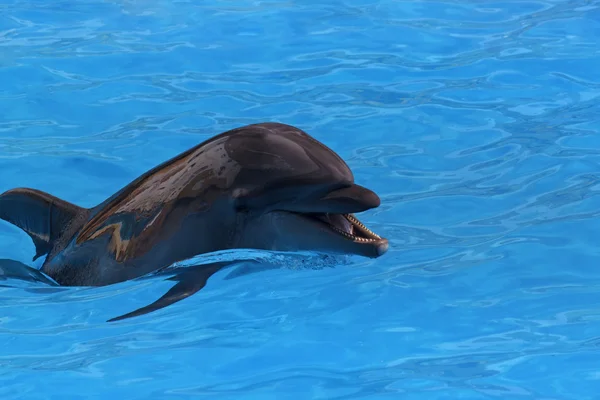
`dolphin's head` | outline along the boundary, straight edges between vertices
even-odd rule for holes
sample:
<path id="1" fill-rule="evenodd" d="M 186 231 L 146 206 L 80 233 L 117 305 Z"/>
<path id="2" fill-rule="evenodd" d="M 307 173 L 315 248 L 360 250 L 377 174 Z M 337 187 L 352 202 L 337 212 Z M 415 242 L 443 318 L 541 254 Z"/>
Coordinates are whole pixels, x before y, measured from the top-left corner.
<path id="1" fill-rule="evenodd" d="M 333 151 L 298 128 L 278 123 L 266 123 L 246 126 L 229 132 L 224 143 L 226 153 L 237 167 L 237 174 L 231 186 L 230 196 L 238 215 L 238 236 L 236 246 L 241 247 L 285 251 L 296 251 L 311 250 L 334 253 L 353 254 L 369 257 L 379 257 L 388 250 L 388 241 L 367 228 L 354 214 L 378 207 L 381 199 L 372 191 L 354 183 L 353 174 L 345 162 Z"/>

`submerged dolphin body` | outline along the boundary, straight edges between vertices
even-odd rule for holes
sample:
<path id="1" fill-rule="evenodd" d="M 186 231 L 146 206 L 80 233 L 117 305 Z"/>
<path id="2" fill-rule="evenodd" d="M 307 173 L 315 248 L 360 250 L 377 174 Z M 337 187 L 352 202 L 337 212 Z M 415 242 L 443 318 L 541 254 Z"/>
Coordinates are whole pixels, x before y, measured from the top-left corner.
<path id="1" fill-rule="evenodd" d="M 375 193 L 354 183 L 353 174 L 345 162 L 333 151 L 300 129 L 280 123 L 262 123 L 242 127 L 225 132 L 202 143 L 148 171 L 99 205 L 90 209 L 82 208 L 41 191 L 25 188 L 12 189 L 0 195 L 0 217 L 24 230 L 33 240 L 36 250 L 35 259 L 47 255 L 41 271 L 63 286 L 102 286 L 139 277 L 199 254 L 229 249 L 242 248 L 282 251 L 310 251 L 378 257 L 387 251 L 388 241 L 369 230 L 351 214 L 378 207 L 381 201 Z M 160 308 L 186 297 L 202 288 L 210 276 L 223 267 L 221 262 L 200 268 L 187 270 L 170 279 L 179 282 L 152 308 L 131 313 L 123 317 L 138 315 Z"/>

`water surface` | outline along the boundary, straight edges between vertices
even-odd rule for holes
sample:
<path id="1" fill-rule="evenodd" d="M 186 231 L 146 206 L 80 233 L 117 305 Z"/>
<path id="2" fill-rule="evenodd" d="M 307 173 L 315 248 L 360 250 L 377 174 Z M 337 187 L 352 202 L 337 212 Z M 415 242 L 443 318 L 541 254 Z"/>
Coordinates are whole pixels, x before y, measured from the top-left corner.
<path id="1" fill-rule="evenodd" d="M 228 272 L 217 273 L 200 293 L 157 313 L 113 324 L 104 321 L 152 302 L 172 285 L 159 278 L 102 287 L 39 293 L 23 287 L 0 288 L 0 398 L 5 399 L 182 399 L 499 399 L 574 400 L 597 399 L 600 392 L 600 272 L 598 265 L 600 126 L 600 2 L 588 0 L 500 1 L 156 1 L 2 1 L 0 8 L 0 191 L 23 185 L 41 189 L 85 207 L 94 206 L 151 167 L 226 129 L 262 121 L 279 121 L 300 127 L 340 153 L 355 172 L 356 180 L 381 194 L 382 206 L 362 217 L 369 226 L 391 240 L 391 252 L 377 261 L 355 258 L 313 269 L 290 266 L 224 280 Z M 42 260 L 32 263 L 33 245 L 27 235 L 9 224 L 0 223 L 0 255 L 39 267 Z"/>

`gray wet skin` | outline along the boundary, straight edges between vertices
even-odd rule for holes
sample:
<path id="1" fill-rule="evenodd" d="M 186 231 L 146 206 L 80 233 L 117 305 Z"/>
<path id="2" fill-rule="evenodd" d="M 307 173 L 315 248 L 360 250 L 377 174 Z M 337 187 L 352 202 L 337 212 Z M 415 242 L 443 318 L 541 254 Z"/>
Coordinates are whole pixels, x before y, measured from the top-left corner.
<path id="1" fill-rule="evenodd" d="M 333 151 L 298 128 L 278 123 L 263 123 L 237 128 L 214 137 L 145 173 L 98 206 L 90 209 L 82 208 L 40 191 L 22 188 L 10 190 L 0 195 L 0 217 L 28 232 L 36 247 L 36 258 L 47 255 L 41 270 L 63 286 L 102 286 L 138 277 L 196 255 L 225 249 L 246 248 L 285 251 L 311 250 L 328 253 L 353 254 L 369 257 L 379 257 L 387 251 L 388 241 L 372 233 L 353 217 L 344 215 L 379 207 L 380 199 L 375 193 L 354 183 L 354 177 L 346 163 Z"/>

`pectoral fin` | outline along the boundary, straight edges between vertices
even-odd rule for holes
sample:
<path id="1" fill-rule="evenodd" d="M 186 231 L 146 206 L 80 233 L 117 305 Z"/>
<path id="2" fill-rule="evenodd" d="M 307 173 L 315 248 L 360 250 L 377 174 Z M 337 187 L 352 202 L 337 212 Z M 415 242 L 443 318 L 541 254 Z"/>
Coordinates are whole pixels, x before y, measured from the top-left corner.
<path id="1" fill-rule="evenodd" d="M 113 322 L 150 313 L 163 308 L 180 301 L 194 294 L 203 288 L 210 277 L 231 262 L 217 262 L 217 263 L 188 267 L 181 272 L 167 280 L 177 281 L 177 283 L 164 295 L 156 301 L 146 306 L 126 314 L 108 320 L 107 322 Z"/>
<path id="2" fill-rule="evenodd" d="M 261 268 L 261 262 L 253 260 L 233 261 L 226 261 L 186 267 L 169 271 L 176 274 L 166 280 L 178 281 L 168 292 L 156 301 L 146 306 L 121 316 L 110 319 L 106 322 L 113 322 L 150 313 L 168 306 L 184 299 L 194 294 L 203 288 L 210 277 L 220 270 L 228 267 L 235 266 L 237 268 L 225 278 L 225 280 L 274 267 L 268 267 Z M 168 270 L 163 273 L 169 273 Z"/>

